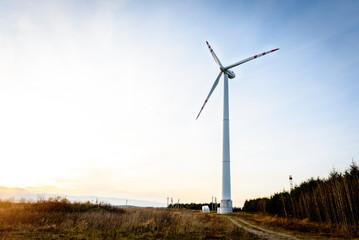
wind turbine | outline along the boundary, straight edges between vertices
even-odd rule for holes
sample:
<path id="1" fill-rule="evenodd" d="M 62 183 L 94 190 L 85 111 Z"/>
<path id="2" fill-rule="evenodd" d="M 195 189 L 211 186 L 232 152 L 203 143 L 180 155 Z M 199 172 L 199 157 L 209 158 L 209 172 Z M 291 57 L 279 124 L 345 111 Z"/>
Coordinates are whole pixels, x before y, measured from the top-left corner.
<path id="1" fill-rule="evenodd" d="M 227 214 L 232 213 L 231 186 L 230 181 L 230 149 L 229 126 L 229 116 L 228 83 L 228 76 L 231 80 L 235 77 L 235 73 L 229 69 L 237 66 L 252 60 L 276 51 L 280 48 L 258 54 L 235 63 L 226 67 L 223 66 L 211 47 L 207 41 L 206 42 L 209 49 L 216 63 L 219 65 L 220 71 L 200 111 L 196 119 L 197 120 L 206 104 L 212 93 L 218 84 L 219 81 L 222 74 L 224 74 L 224 93 L 223 116 L 223 146 L 222 169 L 222 198 L 220 206 L 220 214 Z"/>

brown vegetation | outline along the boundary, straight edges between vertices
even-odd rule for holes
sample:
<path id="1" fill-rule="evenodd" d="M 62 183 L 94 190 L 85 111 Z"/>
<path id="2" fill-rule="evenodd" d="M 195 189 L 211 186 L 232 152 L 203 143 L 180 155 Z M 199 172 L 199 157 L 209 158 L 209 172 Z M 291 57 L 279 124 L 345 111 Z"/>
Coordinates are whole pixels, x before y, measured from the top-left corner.
<path id="1" fill-rule="evenodd" d="M 158 209 L 150 208 L 142 209 L 138 208 L 130 209 L 122 209 L 106 204 L 76 203 L 71 203 L 67 200 L 58 198 L 32 203 L 26 202 L 20 203 L 16 203 L 9 201 L 0 201 L 0 239 L 251 239 L 250 235 L 244 232 L 235 226 L 226 219 L 216 215 L 201 214 L 197 211 Z"/>

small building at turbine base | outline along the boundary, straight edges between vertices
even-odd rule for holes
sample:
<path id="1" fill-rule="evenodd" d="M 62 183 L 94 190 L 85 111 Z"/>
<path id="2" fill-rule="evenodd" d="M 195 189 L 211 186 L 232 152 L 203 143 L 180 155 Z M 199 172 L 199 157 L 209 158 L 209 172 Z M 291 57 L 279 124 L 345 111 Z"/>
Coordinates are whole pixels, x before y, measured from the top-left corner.
<path id="1" fill-rule="evenodd" d="M 202 206 L 202 212 L 205 213 L 210 213 L 210 210 L 208 205 L 204 205 L 206 206 Z"/>

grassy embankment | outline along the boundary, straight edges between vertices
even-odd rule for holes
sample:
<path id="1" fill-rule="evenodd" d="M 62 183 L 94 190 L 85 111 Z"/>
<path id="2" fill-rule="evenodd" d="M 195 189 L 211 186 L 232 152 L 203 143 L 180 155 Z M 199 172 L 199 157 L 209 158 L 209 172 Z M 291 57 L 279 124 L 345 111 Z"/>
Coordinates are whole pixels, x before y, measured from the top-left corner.
<path id="1" fill-rule="evenodd" d="M 51 199 L 46 201 L 16 203 L 9 201 L 0 201 L 0 239 L 253 239 L 249 235 L 231 223 L 226 219 L 214 214 L 202 214 L 197 211 L 187 211 L 185 210 L 177 211 L 165 209 L 155 209 L 151 208 L 123 209 L 105 204 L 77 203 L 71 203 L 65 199 Z"/>

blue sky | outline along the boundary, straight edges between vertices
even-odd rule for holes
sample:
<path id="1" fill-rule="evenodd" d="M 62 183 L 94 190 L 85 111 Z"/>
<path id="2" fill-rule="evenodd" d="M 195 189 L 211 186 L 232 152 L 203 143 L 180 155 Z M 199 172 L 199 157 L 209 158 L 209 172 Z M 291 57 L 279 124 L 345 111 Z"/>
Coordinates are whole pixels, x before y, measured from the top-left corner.
<path id="1" fill-rule="evenodd" d="M 359 86 L 358 78 L 359 48 L 359 1 L 284 1 L 22 1 L 1 1 L 0 6 L 0 136 L 2 172 L 0 176 L 0 186 L 27 187 L 59 193 L 142 199 L 165 202 L 167 197 L 179 198 L 184 202 L 199 202 L 210 201 L 212 194 L 220 200 L 221 186 L 222 97 L 222 81 L 218 86 L 198 120 L 195 118 L 218 73 L 218 68 L 208 50 L 205 41 L 209 42 L 224 65 L 279 47 L 279 51 L 233 69 L 237 76 L 230 81 L 230 114 L 232 197 L 235 206 L 241 206 L 245 199 L 264 196 L 289 188 L 288 175 L 292 175 L 295 184 L 312 177 L 325 177 L 333 167 L 343 171 L 353 160 L 359 159 L 359 128 L 358 124 Z"/>

